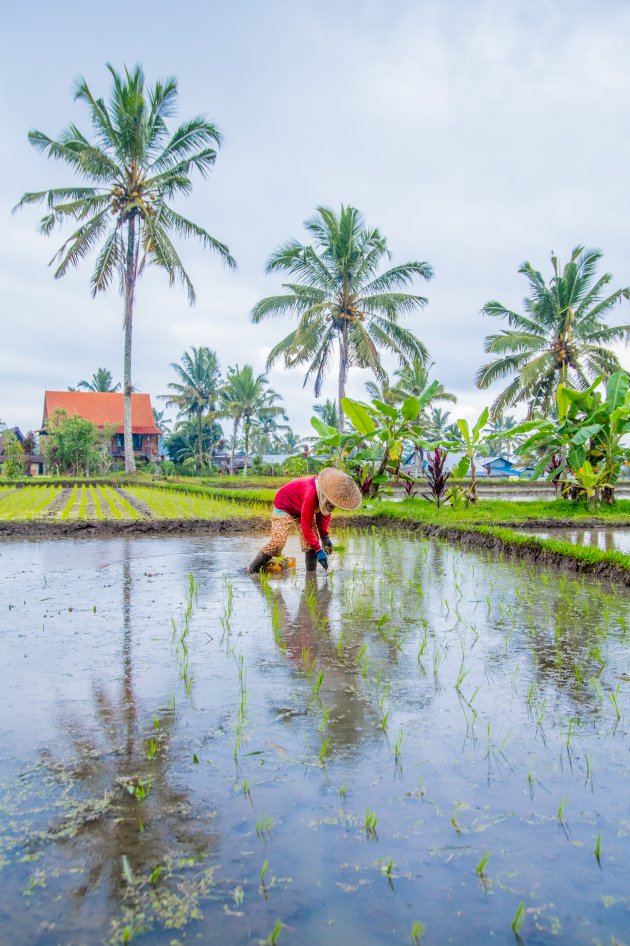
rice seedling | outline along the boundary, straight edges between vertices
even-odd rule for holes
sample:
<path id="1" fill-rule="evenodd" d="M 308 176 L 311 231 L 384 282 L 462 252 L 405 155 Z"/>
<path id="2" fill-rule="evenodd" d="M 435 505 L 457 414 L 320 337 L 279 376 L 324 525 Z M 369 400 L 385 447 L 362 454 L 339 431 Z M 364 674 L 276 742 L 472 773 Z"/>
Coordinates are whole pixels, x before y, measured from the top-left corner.
<path id="1" fill-rule="evenodd" d="M 268 867 L 268 860 L 264 859 L 259 876 L 261 884 L 264 884 L 265 877 L 267 873 Z"/>
<path id="2" fill-rule="evenodd" d="M 263 838 L 270 834 L 274 826 L 275 822 L 273 818 L 268 816 L 261 816 L 256 823 L 255 827 L 256 833 L 259 837 Z"/>
<path id="3" fill-rule="evenodd" d="M 475 868 L 478 877 L 481 879 L 485 878 L 486 875 L 485 870 L 490 857 L 490 853 L 486 850 L 483 853 L 481 858 L 477 864 Z"/>
<path id="4" fill-rule="evenodd" d="M 566 823 L 565 814 L 566 806 L 568 802 L 568 796 L 563 796 L 559 802 L 557 811 L 556 815 L 561 825 L 563 825 Z"/>
<path id="5" fill-rule="evenodd" d="M 621 710 L 618 699 L 618 696 L 620 688 L 620 683 L 619 683 L 614 691 L 609 691 L 606 695 L 613 708 L 615 712 L 617 721 L 621 720 Z"/>
<path id="6" fill-rule="evenodd" d="M 457 802 L 452 816 L 450 822 L 453 827 L 458 834 L 462 834 L 462 828 L 459 822 L 458 818 L 459 814 L 464 808 L 463 803 Z"/>
<path id="7" fill-rule="evenodd" d="M 373 811 L 367 806 L 364 821 L 365 832 L 368 837 L 374 837 L 376 834 L 376 829 L 379 819 Z"/>
<path id="8" fill-rule="evenodd" d="M 396 766 L 399 767 L 400 765 L 401 753 L 403 738 L 403 732 L 400 728 L 394 744 L 394 753 Z"/>
<path id="9" fill-rule="evenodd" d="M 347 787 L 345 783 L 344 783 L 339 787 L 338 791 L 341 798 L 344 799 L 347 797 Z"/>
<path id="10" fill-rule="evenodd" d="M 410 939 L 412 946 L 421 946 L 421 943 L 426 931 L 426 925 L 420 921 L 414 921 L 412 924 L 410 934 Z"/>
<path id="11" fill-rule="evenodd" d="M 601 867 L 601 833 L 598 833 L 595 843 L 594 852 L 593 852 L 599 866 Z"/>
<path id="12" fill-rule="evenodd" d="M 315 684 L 314 689 L 315 696 L 318 696 L 324 679 L 324 671 L 320 670 Z"/>
<path id="13" fill-rule="evenodd" d="M 152 870 L 149 879 L 152 887 L 155 888 L 157 887 L 158 880 L 163 869 L 161 865 L 156 865 Z"/>
<path id="14" fill-rule="evenodd" d="M 251 780 L 243 779 L 242 788 L 243 794 L 250 802 L 252 801 L 251 792 L 251 784 L 252 786 Z"/>
<path id="15" fill-rule="evenodd" d="M 329 717 L 330 713 L 330 708 L 326 708 L 324 712 L 318 728 L 319 733 L 323 734 L 328 724 Z"/>
<path id="16" fill-rule="evenodd" d="M 157 751 L 157 743 L 154 737 L 149 742 L 147 749 L 147 758 L 152 760 L 155 756 Z"/>
<path id="17" fill-rule="evenodd" d="M 395 864 L 393 857 L 390 857 L 385 863 L 381 865 L 381 871 L 388 879 L 390 886 L 393 886 L 393 872 Z"/>
<path id="18" fill-rule="evenodd" d="M 277 919 L 272 930 L 264 940 L 259 940 L 259 946 L 276 946 L 280 934 L 285 925 L 278 919 Z"/>
<path id="19" fill-rule="evenodd" d="M 520 902 L 518 906 L 511 924 L 512 932 L 518 937 L 524 922 L 525 916 L 525 906 L 524 902 Z"/>
<path id="20" fill-rule="evenodd" d="M 325 758 L 328 752 L 329 746 L 329 738 L 324 738 L 321 745 L 319 755 L 319 760 L 320 764 L 324 764 Z"/>

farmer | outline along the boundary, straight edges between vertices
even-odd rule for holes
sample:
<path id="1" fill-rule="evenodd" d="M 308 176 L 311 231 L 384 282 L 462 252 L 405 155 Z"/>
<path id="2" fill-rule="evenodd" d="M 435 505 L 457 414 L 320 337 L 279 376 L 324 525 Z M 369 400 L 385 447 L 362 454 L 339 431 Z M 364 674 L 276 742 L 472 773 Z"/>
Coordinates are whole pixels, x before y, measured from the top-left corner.
<path id="1" fill-rule="evenodd" d="M 314 571 L 318 560 L 325 570 L 328 566 L 328 552 L 332 551 L 332 544 L 328 532 L 331 514 L 335 507 L 350 510 L 358 508 L 362 500 L 361 492 L 350 476 L 335 468 L 330 467 L 322 470 L 315 476 L 298 478 L 283 486 L 275 496 L 271 524 L 271 533 L 269 541 L 260 551 L 246 570 L 250 573 L 256 573 L 275 556 L 280 555 L 286 543 L 293 522 L 299 530 L 301 548 L 305 552 L 306 571 Z"/>

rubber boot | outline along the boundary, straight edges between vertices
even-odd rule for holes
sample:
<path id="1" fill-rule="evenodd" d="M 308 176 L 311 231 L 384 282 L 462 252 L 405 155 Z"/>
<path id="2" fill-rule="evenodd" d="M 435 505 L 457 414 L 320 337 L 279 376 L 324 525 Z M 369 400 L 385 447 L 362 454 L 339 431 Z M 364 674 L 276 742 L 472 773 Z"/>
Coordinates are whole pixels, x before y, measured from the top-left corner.
<path id="1" fill-rule="evenodd" d="M 317 566 L 317 553 L 312 550 L 308 550 L 305 554 L 306 571 L 311 572 L 315 571 Z"/>
<path id="2" fill-rule="evenodd" d="M 273 556 L 261 551 L 257 553 L 255 558 L 246 569 L 246 573 L 253 574 L 258 573 L 271 559 Z"/>

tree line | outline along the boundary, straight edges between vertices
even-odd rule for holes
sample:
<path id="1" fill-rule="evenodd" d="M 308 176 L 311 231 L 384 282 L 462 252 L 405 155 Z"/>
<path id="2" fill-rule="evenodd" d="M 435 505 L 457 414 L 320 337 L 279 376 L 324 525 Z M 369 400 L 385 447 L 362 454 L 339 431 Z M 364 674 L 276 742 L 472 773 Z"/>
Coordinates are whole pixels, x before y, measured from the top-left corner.
<path id="1" fill-rule="evenodd" d="M 223 139 L 218 127 L 203 115 L 186 120 L 170 132 L 168 122 L 175 112 L 178 92 L 174 77 L 147 87 L 141 66 L 119 72 L 108 64 L 112 84 L 109 102 L 94 95 L 83 77 L 75 83 L 75 98 L 87 106 L 92 128 L 89 138 L 74 123 L 54 138 L 36 129 L 29 132 L 29 141 L 41 154 L 69 165 L 76 179 L 70 186 L 27 192 L 16 207 L 45 204 L 39 231 L 47 235 L 68 221 L 74 228 L 50 261 L 57 279 L 91 255 L 96 257 L 91 277 L 92 295 L 118 287 L 123 299 L 123 377 L 125 464 L 128 474 L 135 470 L 131 432 L 132 338 L 138 280 L 150 265 L 165 270 L 170 284 L 180 283 L 193 305 L 196 293 L 175 245 L 176 238 L 195 238 L 233 270 L 237 264 L 228 247 L 199 225 L 174 210 L 173 199 L 191 194 L 195 172 L 205 180 L 214 166 Z M 378 228 L 367 226 L 358 209 L 342 205 L 339 211 L 321 205 L 304 224 L 311 242 L 291 239 L 268 257 L 266 272 L 285 276 L 282 293 L 261 299 L 250 313 L 253 323 L 284 315 L 297 317 L 297 326 L 269 351 L 266 369 L 280 360 L 286 368 L 301 368 L 317 398 L 336 358 L 337 379 L 337 427 L 343 434 L 346 423 L 344 405 L 348 375 L 353 368 L 370 369 L 382 395 L 391 390 L 382 357 L 387 351 L 399 358 L 399 391 L 403 371 L 421 372 L 431 365 L 428 350 L 415 333 L 399 324 L 402 318 L 418 314 L 429 300 L 413 289 L 415 284 L 433 279 L 433 266 L 419 259 L 392 265 L 387 240 Z M 502 320 L 506 326 L 485 339 L 485 349 L 494 358 L 479 369 L 475 380 L 482 390 L 503 379 L 509 382 L 491 406 L 491 418 L 498 424 L 505 410 L 525 403 L 528 416 L 553 411 L 555 391 L 560 383 L 586 391 L 596 377 L 608 378 L 621 368 L 609 345 L 630 338 L 630 325 L 607 326 L 605 321 L 616 304 L 630 298 L 628 287 L 610 291 L 611 274 L 596 275 L 602 251 L 576 246 L 564 267 L 554 253 L 549 280 L 528 261 L 520 267 L 529 287 L 521 312 L 492 299 L 481 310 L 487 317 Z M 265 379 L 236 366 L 225 377 L 237 400 L 247 401 L 245 389 L 260 388 L 257 396 L 268 400 L 257 411 L 234 412 L 235 436 L 242 424 L 246 455 L 255 415 L 272 418 L 283 413 Z M 191 363 L 178 366 L 184 374 L 171 388 L 171 403 L 191 394 L 187 376 L 203 349 L 192 349 Z M 196 407 L 198 449 L 202 416 L 213 412 Z"/>

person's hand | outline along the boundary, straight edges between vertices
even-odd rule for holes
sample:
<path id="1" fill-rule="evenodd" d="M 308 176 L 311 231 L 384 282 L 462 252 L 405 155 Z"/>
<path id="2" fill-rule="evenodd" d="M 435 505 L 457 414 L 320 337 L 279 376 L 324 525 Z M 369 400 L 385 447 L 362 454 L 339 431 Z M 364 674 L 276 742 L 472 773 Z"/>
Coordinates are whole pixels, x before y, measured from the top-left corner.
<path id="1" fill-rule="evenodd" d="M 333 544 L 330 537 L 326 536 L 328 537 L 324 538 L 322 543 L 325 551 L 329 554 L 333 551 Z"/>
<path id="2" fill-rule="evenodd" d="M 316 554 L 317 559 L 325 570 L 329 569 L 328 568 L 328 557 L 326 553 L 322 548 Z"/>

